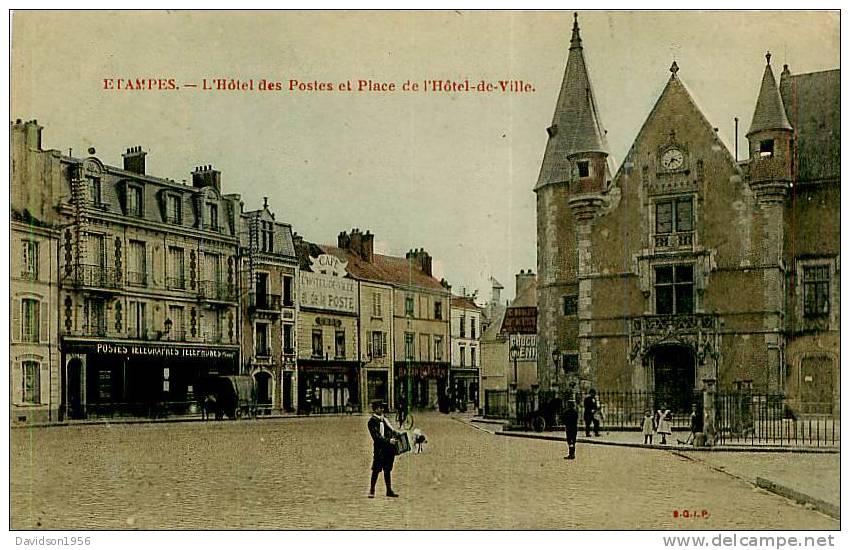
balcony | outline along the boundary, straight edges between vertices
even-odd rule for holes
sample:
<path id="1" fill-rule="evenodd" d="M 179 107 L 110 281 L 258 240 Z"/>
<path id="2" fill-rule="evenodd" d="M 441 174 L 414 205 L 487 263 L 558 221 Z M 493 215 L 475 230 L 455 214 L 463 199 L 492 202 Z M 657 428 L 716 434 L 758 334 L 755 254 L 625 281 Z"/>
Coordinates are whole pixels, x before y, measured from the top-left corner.
<path id="1" fill-rule="evenodd" d="M 269 294 L 251 294 L 250 307 L 257 311 L 270 312 L 279 314 L 281 309 L 281 296 Z"/>
<path id="2" fill-rule="evenodd" d="M 236 301 L 234 289 L 232 285 L 218 281 L 200 281 L 198 284 L 198 299 L 205 301 L 232 302 Z"/>
<path id="3" fill-rule="evenodd" d="M 222 232 L 222 226 L 216 222 L 214 223 L 207 222 L 203 223 L 203 230 L 218 233 Z"/>
<path id="4" fill-rule="evenodd" d="M 632 317 L 629 322 L 630 354 L 632 361 L 651 350 L 655 345 L 672 344 L 690 346 L 701 363 L 708 356 L 716 358 L 719 347 L 719 336 L 718 331 L 720 323 L 719 316 L 715 314 L 694 313 L 690 314 L 656 315 L 648 315 Z"/>
<path id="5" fill-rule="evenodd" d="M 694 242 L 694 231 L 684 232 L 661 234 L 657 234 L 653 236 L 654 250 L 659 251 L 692 250 Z"/>
<path id="6" fill-rule="evenodd" d="M 144 287 L 148 286 L 147 274 L 143 272 L 127 271 L 126 281 L 127 285 L 131 286 Z"/>
<path id="7" fill-rule="evenodd" d="M 109 268 L 97 265 L 77 265 L 68 278 L 73 286 L 82 287 L 88 287 L 98 289 L 116 289 L 121 286 L 117 271 L 113 268 Z"/>
<path id="8" fill-rule="evenodd" d="M 186 282 L 185 277 L 181 276 L 177 277 L 166 277 L 166 285 L 167 289 L 172 290 L 186 290 Z"/>

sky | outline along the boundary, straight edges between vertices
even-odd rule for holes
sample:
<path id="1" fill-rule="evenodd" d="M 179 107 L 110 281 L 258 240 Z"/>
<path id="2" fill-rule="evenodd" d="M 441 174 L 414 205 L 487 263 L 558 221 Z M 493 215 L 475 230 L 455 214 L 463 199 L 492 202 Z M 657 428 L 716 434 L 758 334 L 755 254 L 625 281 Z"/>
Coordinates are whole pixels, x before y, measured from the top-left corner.
<path id="1" fill-rule="evenodd" d="M 425 248 L 433 257 L 435 276 L 446 278 L 456 292 L 479 290 L 479 304 L 490 298 L 490 276 L 504 284 L 503 298 L 513 297 L 515 273 L 536 267 L 536 200 L 533 192 L 566 62 L 573 19 L 571 12 L 448 11 L 426 12 L 15 12 L 12 19 L 11 118 L 36 119 L 44 126 L 43 146 L 84 157 L 91 146 L 103 163 L 118 166 L 127 147 L 141 145 L 147 152 L 148 174 L 190 182 L 193 167 L 210 164 L 222 172 L 223 192 L 240 194 L 247 210 L 259 209 L 265 196 L 277 217 L 311 242 L 335 244 L 338 232 L 355 228 L 374 232 L 376 252 L 401 256 L 411 248 Z M 768 50 L 777 76 L 786 62 L 794 74 L 839 68 L 839 12 L 677 12 L 579 11 L 579 21 L 588 69 L 616 168 L 622 160 L 669 77 L 672 60 L 678 62 L 680 78 L 731 151 L 734 143 L 734 117 L 740 118 L 740 153 L 746 152 L 745 134 L 751 120 Z M 526 90 L 520 93 L 421 91 L 425 81 L 521 81 Z M 119 79 L 172 79 L 177 90 L 119 90 Z M 203 90 L 204 79 L 253 80 L 254 91 Z M 359 79 L 394 85 L 395 91 L 356 91 Z M 290 81 L 331 84 L 332 91 L 290 90 Z M 259 90 L 260 79 L 281 83 L 281 90 Z M 408 80 L 421 86 L 417 92 L 401 89 Z M 354 91 L 339 85 L 351 81 Z"/>

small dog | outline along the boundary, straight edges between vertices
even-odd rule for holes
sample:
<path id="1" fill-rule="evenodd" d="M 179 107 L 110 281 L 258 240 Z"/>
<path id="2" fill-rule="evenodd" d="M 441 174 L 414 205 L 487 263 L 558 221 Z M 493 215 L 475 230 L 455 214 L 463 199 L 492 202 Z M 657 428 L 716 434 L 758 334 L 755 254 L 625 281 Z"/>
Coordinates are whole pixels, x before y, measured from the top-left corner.
<path id="1" fill-rule="evenodd" d="M 427 439 L 424 433 L 418 428 L 413 430 L 415 454 L 423 453 L 423 447 L 426 442 L 427 444 Z"/>

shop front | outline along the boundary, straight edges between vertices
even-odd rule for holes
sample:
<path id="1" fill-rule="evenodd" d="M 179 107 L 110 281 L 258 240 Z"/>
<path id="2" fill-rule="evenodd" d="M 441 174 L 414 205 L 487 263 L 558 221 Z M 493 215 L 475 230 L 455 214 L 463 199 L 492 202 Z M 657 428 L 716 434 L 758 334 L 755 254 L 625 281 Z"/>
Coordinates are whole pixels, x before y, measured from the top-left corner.
<path id="1" fill-rule="evenodd" d="M 477 409 L 478 405 L 478 387 L 479 373 L 477 368 L 455 368 L 451 368 L 451 394 L 452 406 L 454 410 L 465 411 L 469 408 Z"/>
<path id="2" fill-rule="evenodd" d="M 449 363 L 441 362 L 424 362 L 406 361 L 395 363 L 395 403 L 399 404 L 403 400 L 408 403 L 410 408 L 414 410 L 439 410 L 443 412 L 449 412 L 451 401 L 448 393 L 449 373 Z"/>
<path id="3" fill-rule="evenodd" d="M 359 378 L 359 363 L 355 361 L 302 360 L 298 360 L 298 403 L 299 413 L 306 414 L 313 414 L 351 412 L 360 411 Z"/>
<path id="4" fill-rule="evenodd" d="M 98 342 L 66 339 L 62 344 L 63 362 L 63 407 L 70 419 L 117 415 L 151 417 L 175 414 L 191 414 L 199 411 L 195 388 L 200 380 L 209 376 L 238 374 L 238 346 L 219 345 L 215 346 L 178 343 L 140 343 L 116 341 Z"/>

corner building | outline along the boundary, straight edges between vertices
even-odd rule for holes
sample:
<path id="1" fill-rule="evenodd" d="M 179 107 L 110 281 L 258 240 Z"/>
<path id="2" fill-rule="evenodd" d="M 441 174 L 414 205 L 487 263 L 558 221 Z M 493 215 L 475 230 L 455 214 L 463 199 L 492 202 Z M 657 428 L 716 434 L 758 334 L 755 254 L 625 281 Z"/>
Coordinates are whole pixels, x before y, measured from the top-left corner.
<path id="1" fill-rule="evenodd" d="M 704 380 L 716 380 L 721 390 L 747 384 L 762 392 L 785 396 L 787 405 L 798 414 L 838 414 L 839 246 L 840 119 L 839 70 L 793 76 L 786 65 L 777 85 L 768 55 L 760 86 L 756 75 L 742 75 L 736 80 L 753 82 L 754 114 L 747 133 L 749 158 L 737 162 L 693 100 L 673 63 L 669 79 L 620 167 L 614 173 L 586 62 L 577 19 L 572 31 L 567 64 L 537 184 L 538 272 L 538 370 L 541 388 L 551 388 L 558 372 L 553 357 L 570 358 L 571 371 L 582 389 L 643 390 L 654 393 L 656 403 L 687 411 Z"/>

